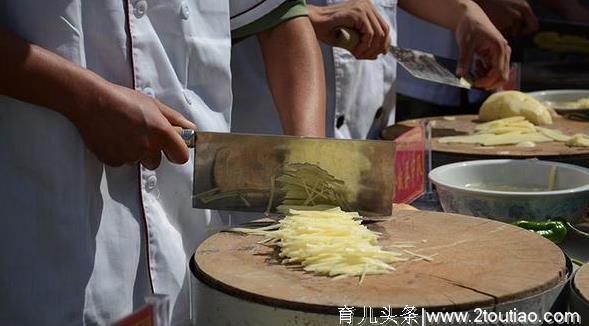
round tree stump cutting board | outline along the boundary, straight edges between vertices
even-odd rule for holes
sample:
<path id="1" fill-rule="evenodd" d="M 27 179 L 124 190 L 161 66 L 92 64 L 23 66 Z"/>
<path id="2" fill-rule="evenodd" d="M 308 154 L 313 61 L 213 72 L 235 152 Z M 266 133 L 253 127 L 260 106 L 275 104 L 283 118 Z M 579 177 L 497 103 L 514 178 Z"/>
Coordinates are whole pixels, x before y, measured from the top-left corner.
<path id="1" fill-rule="evenodd" d="M 588 325 L 589 317 L 589 264 L 584 264 L 581 268 L 577 270 L 571 284 L 570 311 L 578 313 L 582 322 L 582 325 Z"/>
<path id="2" fill-rule="evenodd" d="M 583 300 L 589 305 L 589 264 L 585 264 L 576 272 L 575 277 L 573 283 L 575 288 Z"/>
<path id="3" fill-rule="evenodd" d="M 256 243 L 263 237 L 231 233 L 218 233 L 201 244 L 196 251 L 193 262 L 194 272 L 201 281 L 216 289 L 240 298 L 282 308 L 322 313 L 337 314 L 337 307 L 350 306 L 389 307 L 400 310 L 407 305 L 435 310 L 467 310 L 476 307 L 485 307 L 528 297 L 554 287 L 566 278 L 566 268 L 565 257 L 559 248 L 549 241 L 529 231 L 491 220 L 444 213 L 416 211 L 400 211 L 389 220 L 368 225 L 368 227 L 383 234 L 379 242 L 387 249 L 401 242 L 415 242 L 415 247 L 408 250 L 423 255 L 433 256 L 433 261 L 415 260 L 395 264 L 396 271 L 386 275 L 366 276 L 361 284 L 356 276 L 336 280 L 311 274 L 294 267 L 280 264 L 273 249 Z"/>
<path id="4" fill-rule="evenodd" d="M 528 148 L 518 147 L 514 145 L 502 146 L 491 146 L 487 147 L 474 144 L 444 144 L 437 141 L 440 137 L 460 135 L 466 134 L 474 131 L 478 116 L 474 115 L 460 115 L 459 116 L 437 117 L 402 121 L 398 124 L 409 126 L 416 126 L 427 121 L 435 121 L 432 130 L 432 150 L 436 152 L 472 156 L 515 157 L 523 158 L 528 157 L 547 157 L 580 156 L 584 158 L 589 158 L 589 148 L 585 147 L 570 147 L 560 142 L 537 143 L 536 147 Z M 580 133 L 589 134 L 589 122 L 569 120 L 558 116 L 553 118 L 553 124 L 545 127 L 552 129 L 557 129 L 569 135 Z M 387 138 L 386 128 L 383 132 L 383 138 Z"/>

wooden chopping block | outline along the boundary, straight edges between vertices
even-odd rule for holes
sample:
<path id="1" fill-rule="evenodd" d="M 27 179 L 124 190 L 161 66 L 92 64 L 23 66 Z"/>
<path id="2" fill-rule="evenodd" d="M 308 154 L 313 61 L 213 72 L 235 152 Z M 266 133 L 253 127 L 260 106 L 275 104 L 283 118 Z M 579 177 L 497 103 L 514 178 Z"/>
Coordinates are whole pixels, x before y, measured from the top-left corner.
<path id="1" fill-rule="evenodd" d="M 573 282 L 574 286 L 582 298 L 586 301 L 589 307 L 589 264 L 586 264 L 578 270 L 576 274 Z"/>
<path id="2" fill-rule="evenodd" d="M 194 256 L 195 274 L 203 282 L 216 289 L 242 299 L 284 308 L 314 312 L 332 313 L 344 305 L 360 307 L 365 306 L 379 307 L 388 306 L 400 310 L 407 305 L 434 310 L 468 310 L 477 307 L 486 307 L 538 294 L 559 284 L 566 278 L 566 266 L 564 254 L 556 245 L 540 236 L 526 230 L 496 221 L 453 214 L 405 210 L 397 210 L 392 218 L 383 222 L 369 224 L 370 228 L 383 234 L 379 243 L 386 248 L 392 248 L 395 243 L 411 241 L 416 244 L 410 251 L 423 255 L 433 256 L 433 261 L 412 261 L 395 264 L 397 270 L 389 274 L 367 276 L 360 285 L 357 278 L 352 277 L 337 280 L 315 275 L 278 263 L 273 249 L 256 243 L 263 237 L 229 233 L 219 233 L 209 238 L 199 246 Z"/>
<path id="3" fill-rule="evenodd" d="M 536 147 L 528 148 L 518 147 L 514 145 L 498 146 L 481 146 L 474 144 L 467 144 L 453 143 L 449 144 L 439 143 L 438 138 L 446 136 L 465 135 L 474 131 L 475 126 L 478 122 L 478 116 L 474 115 L 457 115 L 459 116 L 435 117 L 403 121 L 398 123 L 401 125 L 412 127 L 431 120 L 435 121 L 432 130 L 432 150 L 436 152 L 459 155 L 472 156 L 517 157 L 521 158 L 530 157 L 585 157 L 589 158 L 589 148 L 585 147 L 569 147 L 563 143 L 559 142 L 536 143 Z M 583 121 L 577 121 L 569 120 L 558 116 L 553 118 L 553 125 L 543 126 L 550 129 L 558 129 L 566 134 L 571 135 L 578 133 L 584 133 L 589 134 L 589 122 Z M 388 139 L 393 130 L 389 131 L 386 128 L 383 132 L 383 138 Z"/>
<path id="4" fill-rule="evenodd" d="M 589 325 L 589 264 L 586 264 L 579 269 L 578 269 L 571 283 L 570 307 L 570 311 L 578 314 L 581 320 L 581 325 Z"/>

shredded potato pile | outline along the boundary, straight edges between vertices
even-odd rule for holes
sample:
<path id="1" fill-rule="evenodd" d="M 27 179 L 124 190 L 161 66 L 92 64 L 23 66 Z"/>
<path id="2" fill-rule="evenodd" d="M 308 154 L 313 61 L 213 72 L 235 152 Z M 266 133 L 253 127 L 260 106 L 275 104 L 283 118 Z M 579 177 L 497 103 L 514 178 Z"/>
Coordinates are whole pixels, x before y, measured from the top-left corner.
<path id="1" fill-rule="evenodd" d="M 589 135 L 583 134 L 576 134 L 569 138 L 571 139 L 566 141 L 567 146 L 584 147 L 589 147 Z"/>
<path id="2" fill-rule="evenodd" d="M 582 98 L 575 101 L 559 102 L 555 103 L 554 106 L 559 108 L 560 109 L 580 109 L 589 108 L 589 98 Z"/>
<path id="3" fill-rule="evenodd" d="M 512 145 L 525 146 L 533 146 L 537 143 L 548 142 L 563 142 L 569 146 L 589 146 L 589 136 L 582 134 L 578 134 L 571 136 L 565 134 L 558 130 L 537 126 L 532 123 L 522 116 L 516 116 L 483 123 L 476 126 L 474 134 L 465 136 L 457 136 L 443 137 L 438 140 L 442 143 L 456 143 L 479 144 L 483 146 Z"/>
<path id="4" fill-rule="evenodd" d="M 280 256 L 285 264 L 293 264 L 302 266 L 304 270 L 312 273 L 334 277 L 360 276 L 362 280 L 365 275 L 388 273 L 394 269 L 390 264 L 399 261 L 407 260 L 402 253 L 383 250 L 377 243 L 379 234 L 370 230 L 361 224 L 360 216 L 356 213 L 342 211 L 339 207 L 318 206 L 294 209 L 290 208 L 284 219 L 280 220 L 279 224 L 257 229 L 233 229 L 234 231 L 266 236 L 261 243 L 278 246 L 280 250 Z"/>
<path id="5" fill-rule="evenodd" d="M 335 178 L 326 171 L 316 165 L 307 163 L 292 163 L 285 166 L 276 180 L 281 190 L 286 195 L 282 201 L 282 205 L 299 205 L 304 206 L 327 205 L 338 206 L 348 210 L 348 203 L 345 197 L 346 191 L 344 182 Z"/>
<path id="6" fill-rule="evenodd" d="M 286 216 L 276 224 L 255 229 L 247 228 L 234 228 L 229 231 L 264 236 L 260 244 L 279 248 L 281 263 L 296 267 L 301 267 L 305 271 L 319 275 L 340 278 L 359 275 L 361 283 L 365 275 L 383 274 L 394 270 L 390 263 L 409 260 L 405 256 L 431 261 L 432 258 L 403 250 L 403 253 L 385 250 L 377 244 L 380 234 L 372 231 L 362 224 L 362 219 L 357 212 L 346 212 L 348 203 L 345 197 L 346 191 L 345 183 L 316 165 L 308 163 L 292 163 L 284 166 L 278 175 L 272 177 L 270 196 L 267 211 L 269 213 L 276 192 L 280 193 L 281 203 L 276 209 Z M 395 248 L 405 248 L 414 246 L 409 243 L 395 245 Z"/>

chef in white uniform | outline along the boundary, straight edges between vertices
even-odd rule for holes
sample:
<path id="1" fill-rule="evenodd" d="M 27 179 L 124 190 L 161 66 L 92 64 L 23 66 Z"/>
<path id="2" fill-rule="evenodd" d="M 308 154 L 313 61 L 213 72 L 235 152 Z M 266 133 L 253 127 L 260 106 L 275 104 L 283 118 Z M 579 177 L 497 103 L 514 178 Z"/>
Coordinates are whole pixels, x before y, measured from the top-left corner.
<path id="1" fill-rule="evenodd" d="M 377 138 L 384 127 L 394 123 L 395 117 L 395 97 L 396 63 L 391 55 L 380 55 L 374 60 L 356 60 L 355 56 L 361 59 L 375 59 L 371 57 L 363 57 L 361 53 L 351 53 L 342 49 L 323 46 L 323 53 L 327 85 L 327 117 L 326 134 L 340 138 Z M 467 0 L 454 0 L 441 7 L 438 2 L 431 0 L 401 0 L 398 4 L 413 14 L 433 23 L 454 31 L 461 37 L 461 44 L 468 54 L 468 62 L 474 53 L 486 53 L 489 69 L 482 75 L 480 87 L 496 86 L 506 80 L 508 69 L 504 66 L 509 60 L 509 48 L 505 40 L 495 28 L 479 7 Z M 238 132 L 261 133 L 283 133 L 269 92 L 263 80 L 263 65 L 256 61 L 259 50 L 255 39 L 251 39 L 234 46 L 232 60 L 234 99 L 233 116 L 237 117 L 232 124 L 232 130 Z M 310 7 L 310 17 L 317 34 L 321 36 L 321 30 L 341 26 L 359 29 L 363 37 L 366 25 L 379 26 L 381 22 L 359 20 L 350 18 L 359 13 L 370 13 L 377 12 L 386 23 L 386 42 L 382 39 L 374 41 L 371 46 L 382 49 L 385 54 L 389 43 L 396 44 L 397 38 L 396 14 L 397 0 L 374 0 L 372 9 L 362 0 L 334 1 L 308 1 L 309 4 L 321 6 L 334 7 L 347 4 L 347 7 L 329 10 L 327 14 L 339 15 L 339 26 L 316 26 L 322 22 L 322 15 L 314 15 Z M 409 38 L 414 31 L 407 31 Z"/>
<path id="2" fill-rule="evenodd" d="M 394 122 L 396 63 L 392 56 L 380 56 L 375 60 L 357 60 L 352 53 L 344 49 L 331 47 L 324 44 L 322 50 L 326 75 L 327 112 L 326 123 L 326 132 L 329 137 L 362 139 L 377 137 L 381 129 Z M 232 131 L 241 132 L 279 134 L 283 133 L 272 99 L 270 91 L 266 84 L 257 39 L 249 38 L 234 46 L 232 56 L 232 64 L 234 100 Z M 375 0 L 374 6 L 387 28 L 388 44 L 396 44 L 396 8 L 397 0 Z M 319 9 L 324 6 L 331 6 L 347 2 L 339 0 L 309 0 L 306 4 L 317 7 L 308 10 Z"/>
<path id="3" fill-rule="evenodd" d="M 398 75 L 397 92 L 402 95 L 398 98 L 403 105 L 401 109 L 397 111 L 397 119 L 402 120 L 433 116 L 460 114 L 477 114 L 480 105 L 489 94 L 480 90 L 466 90 L 414 78 L 404 70 L 400 70 Z M 400 36 L 398 41 L 400 46 L 432 53 L 441 57 L 457 60 L 459 56 L 457 42 L 454 35 L 451 31 L 422 20 L 401 10 L 398 16 L 398 24 Z M 504 35 L 513 36 L 530 33 L 538 28 L 538 21 L 527 1 L 523 0 L 474 0 L 484 10 L 494 24 Z"/>
<path id="4" fill-rule="evenodd" d="M 0 70 L 0 118 L 0 207 L 2 214 L 0 221 L 0 325 L 103 325 L 118 319 L 142 305 L 146 296 L 152 293 L 169 294 L 174 324 L 188 324 L 190 293 L 187 260 L 208 229 L 221 223 L 216 212 L 191 208 L 192 161 L 188 150 L 171 126 L 195 127 L 205 131 L 229 132 L 231 108 L 230 22 L 242 27 L 281 6 L 284 0 L 238 0 L 231 15 L 229 0 L 109 0 L 101 1 L 67 0 L 42 1 L 26 0 L 5 0 L 0 3 L 0 48 L 3 54 Z M 297 21 L 300 40 L 311 40 L 319 62 L 319 48 L 307 18 Z M 162 149 L 168 158 L 160 161 Z"/>

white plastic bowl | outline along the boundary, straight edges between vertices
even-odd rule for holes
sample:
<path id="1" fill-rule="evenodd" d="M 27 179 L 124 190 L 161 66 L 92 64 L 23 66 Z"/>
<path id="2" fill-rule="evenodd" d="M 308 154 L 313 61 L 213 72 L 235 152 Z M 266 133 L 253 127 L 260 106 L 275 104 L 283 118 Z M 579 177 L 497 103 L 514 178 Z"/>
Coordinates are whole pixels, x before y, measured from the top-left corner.
<path id="1" fill-rule="evenodd" d="M 436 168 L 429 173 L 429 177 L 435 186 L 443 209 L 448 212 L 495 219 L 509 222 L 522 219 L 535 220 L 543 220 L 553 218 L 564 218 L 574 223 L 584 215 L 589 205 L 589 169 L 569 164 L 536 160 L 478 160 L 449 164 Z M 521 187 L 540 187 L 548 189 L 550 169 L 556 166 L 556 177 L 553 191 L 504 191 L 480 189 L 475 185 L 486 184 Z"/>

